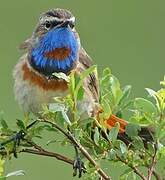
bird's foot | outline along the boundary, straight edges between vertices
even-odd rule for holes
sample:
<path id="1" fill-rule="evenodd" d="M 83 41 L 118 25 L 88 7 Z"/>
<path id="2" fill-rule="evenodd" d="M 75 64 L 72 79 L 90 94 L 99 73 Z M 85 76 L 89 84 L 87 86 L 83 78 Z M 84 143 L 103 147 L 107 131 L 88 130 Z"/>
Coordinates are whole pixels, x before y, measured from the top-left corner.
<path id="1" fill-rule="evenodd" d="M 17 158 L 17 146 L 21 145 L 20 144 L 20 141 L 23 140 L 26 134 L 25 131 L 21 130 L 18 132 L 9 139 L 1 143 L 0 144 L 0 150 L 4 150 L 5 149 L 5 145 L 6 145 L 12 142 L 14 143 L 13 146 L 12 151 L 14 155 L 15 158 Z"/>
<path id="2" fill-rule="evenodd" d="M 26 132 L 22 130 L 21 129 L 17 134 L 16 132 L 16 136 L 15 134 L 13 138 L 12 139 L 13 143 L 14 141 L 13 150 L 13 154 L 15 158 L 19 157 L 17 155 L 17 148 L 20 144 L 21 140 L 24 140 L 24 138 L 26 134 Z"/>
<path id="3" fill-rule="evenodd" d="M 74 173 L 73 171 L 73 176 L 76 176 L 78 172 L 78 177 L 81 178 L 83 172 L 84 174 L 86 171 L 86 169 L 84 163 L 80 158 L 81 157 L 76 157 L 75 161 L 74 162 L 73 167 Z"/>
<path id="4" fill-rule="evenodd" d="M 0 143 L 0 150 L 4 150 L 5 149 L 5 145 L 9 144 L 9 143 L 13 142 L 13 146 L 12 151 L 15 158 L 17 158 L 17 148 L 20 144 L 21 140 L 26 140 L 24 139 L 27 133 L 26 132 L 26 131 L 27 130 L 31 128 L 32 126 L 38 122 L 39 121 L 35 121 L 33 122 L 26 127 L 26 129 L 26 130 L 19 130 L 21 131 L 19 131 L 14 135 L 7 140 L 3 142 Z"/>
<path id="5" fill-rule="evenodd" d="M 14 157 L 17 158 L 17 146 L 19 146 L 21 141 L 21 140 L 25 140 L 24 137 L 25 137 L 27 133 L 23 130 L 20 130 L 17 134 L 16 132 L 16 136 L 15 134 L 14 137 L 12 139 L 13 143 L 14 141 L 13 151 Z M 37 120 L 33 122 L 26 127 L 26 130 L 31 129 L 29 128 L 33 127 L 33 125 L 35 125 L 38 121 Z"/>

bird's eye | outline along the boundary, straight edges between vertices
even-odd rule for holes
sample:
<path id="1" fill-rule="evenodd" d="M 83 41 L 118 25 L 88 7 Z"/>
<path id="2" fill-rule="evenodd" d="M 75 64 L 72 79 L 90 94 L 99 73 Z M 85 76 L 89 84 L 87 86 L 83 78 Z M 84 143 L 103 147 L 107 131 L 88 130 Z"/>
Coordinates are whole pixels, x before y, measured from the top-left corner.
<path id="1" fill-rule="evenodd" d="M 49 29 L 51 27 L 51 23 L 48 21 L 46 21 L 45 24 L 46 29 Z"/>

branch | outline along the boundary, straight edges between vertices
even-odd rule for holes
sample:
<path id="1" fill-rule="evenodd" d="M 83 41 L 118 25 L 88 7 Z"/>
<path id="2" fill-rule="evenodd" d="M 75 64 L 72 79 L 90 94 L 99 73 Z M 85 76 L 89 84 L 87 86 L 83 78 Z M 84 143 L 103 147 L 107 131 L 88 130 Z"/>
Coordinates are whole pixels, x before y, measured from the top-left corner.
<path id="1" fill-rule="evenodd" d="M 155 148 L 154 155 L 152 157 L 152 161 L 150 166 L 148 168 L 148 174 L 147 179 L 150 180 L 151 180 L 152 175 L 153 173 L 156 174 L 154 172 L 157 161 L 156 159 L 157 149 L 157 144 L 158 143 L 154 144 L 154 150 Z"/>
<path id="2" fill-rule="evenodd" d="M 63 155 L 53 152 L 52 152 L 45 150 L 36 144 L 32 142 L 31 143 L 27 142 L 30 144 L 31 144 L 35 145 L 33 147 L 36 149 L 25 148 L 19 151 L 19 153 L 25 152 L 23 153 L 29 153 L 43 156 L 52 157 L 57 158 L 55 159 L 60 160 L 69 164 L 73 165 L 74 161 L 67 157 Z M 0 153 L 1 155 L 5 156 L 9 154 L 13 154 L 14 152 L 15 151 L 10 151 L 9 153 L 4 150 L 1 150 Z M 39 147 L 41 148 L 38 148 Z"/>
<path id="3" fill-rule="evenodd" d="M 140 171 L 137 167 L 133 166 L 128 166 L 131 167 L 138 176 L 142 178 L 140 179 L 146 180 L 147 180 L 147 179 L 141 171 L 140 173 Z"/>
<path id="4" fill-rule="evenodd" d="M 40 151 L 32 149 L 29 149 L 27 148 L 22 150 L 19 152 L 29 153 L 37 155 L 45 156 L 49 157 L 53 157 L 57 159 L 58 160 L 60 160 L 72 165 L 73 165 L 74 161 L 65 156 L 61 155 L 57 153 L 47 151 L 43 150 L 45 151 Z"/>
<path id="5" fill-rule="evenodd" d="M 118 159 L 126 165 L 130 167 L 132 170 L 133 168 L 134 173 L 135 173 L 143 180 L 148 180 L 145 176 L 137 167 L 130 164 L 128 164 L 128 162 L 120 158 L 120 156 L 116 155 Z"/>
<path id="6" fill-rule="evenodd" d="M 154 170 L 153 171 L 153 175 L 155 176 L 156 180 L 162 180 L 161 176 Z"/>
<path id="7" fill-rule="evenodd" d="M 40 122 L 51 124 L 52 126 L 53 127 L 57 129 L 64 135 L 77 147 L 78 147 L 81 152 L 90 162 L 96 169 L 99 175 L 105 180 L 111 180 L 111 177 L 108 176 L 103 170 L 104 169 L 101 169 L 97 163 L 91 156 L 83 146 L 75 139 L 73 135 L 69 132 L 68 133 L 66 132 L 60 127 L 55 123 L 44 119 L 40 119 Z"/>

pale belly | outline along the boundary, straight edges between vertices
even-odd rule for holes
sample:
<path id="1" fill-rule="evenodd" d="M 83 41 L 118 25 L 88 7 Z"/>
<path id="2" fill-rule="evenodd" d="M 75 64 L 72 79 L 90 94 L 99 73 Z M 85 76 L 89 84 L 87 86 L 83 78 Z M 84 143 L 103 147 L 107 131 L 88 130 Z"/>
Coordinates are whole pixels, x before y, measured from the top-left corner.
<path id="1" fill-rule="evenodd" d="M 49 91 L 45 91 L 37 87 L 33 86 L 28 86 L 30 85 L 25 83 L 20 84 L 16 83 L 15 88 L 15 95 L 16 99 L 18 102 L 20 106 L 23 110 L 25 112 L 31 112 L 36 114 L 37 113 L 41 111 L 42 111 L 42 107 L 43 105 L 55 102 L 53 99 L 53 97 L 58 97 L 63 96 L 67 93 L 62 92 L 64 93 Z"/>
<path id="2" fill-rule="evenodd" d="M 53 97 L 57 97 L 66 95 L 67 94 L 67 90 L 66 92 L 62 92 L 49 90 L 44 90 L 40 88 L 37 86 L 29 84 L 29 82 L 22 81 L 20 80 L 21 81 L 17 81 L 16 80 L 14 89 L 15 93 L 15 97 L 23 111 L 27 113 L 28 112 L 32 112 L 36 114 L 37 113 L 41 111 L 44 104 L 48 104 L 54 102 Z"/>
<path id="3" fill-rule="evenodd" d="M 23 65 L 25 64 L 25 60 L 22 60 L 15 66 L 13 75 L 14 77 L 15 82 L 14 85 L 14 91 L 15 97 L 21 108 L 22 108 L 25 113 L 31 112 L 36 114 L 37 113 L 41 111 L 44 104 L 48 104 L 54 102 L 53 97 L 57 97 L 64 96 L 67 94 L 67 89 L 62 91 L 58 90 L 49 89 L 45 89 L 38 85 L 34 83 L 33 83 L 28 79 L 25 80 L 24 77 L 24 73 L 22 69 Z"/>

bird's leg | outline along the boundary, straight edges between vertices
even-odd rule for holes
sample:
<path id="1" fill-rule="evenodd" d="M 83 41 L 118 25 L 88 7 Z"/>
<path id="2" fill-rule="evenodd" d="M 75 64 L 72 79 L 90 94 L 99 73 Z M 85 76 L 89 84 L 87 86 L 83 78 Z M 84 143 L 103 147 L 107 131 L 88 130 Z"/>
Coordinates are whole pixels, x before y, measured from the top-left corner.
<path id="1" fill-rule="evenodd" d="M 73 176 L 76 176 L 78 172 L 78 176 L 79 178 L 83 175 L 81 174 L 86 172 L 86 169 L 84 163 L 81 159 L 79 154 L 77 146 L 74 144 L 73 147 L 74 145 L 75 153 L 75 159 L 73 165 Z M 70 128 L 68 126 L 68 130 L 72 137 L 73 136 L 74 136 L 71 132 Z"/>
<path id="2" fill-rule="evenodd" d="M 77 174 L 77 170 L 79 174 L 78 175 L 79 178 L 83 175 L 81 174 L 86 172 L 86 167 L 85 169 L 84 163 L 81 159 L 79 155 L 79 154 L 78 150 L 76 146 L 74 146 L 76 155 L 73 166 L 74 173 L 73 171 L 73 176 L 76 176 Z"/>

